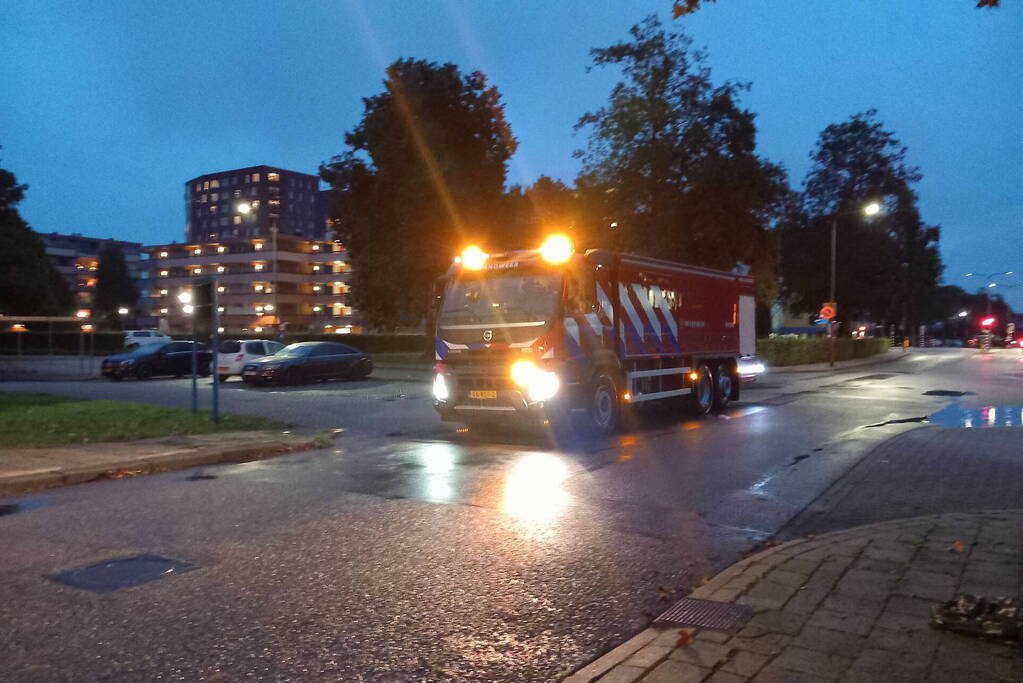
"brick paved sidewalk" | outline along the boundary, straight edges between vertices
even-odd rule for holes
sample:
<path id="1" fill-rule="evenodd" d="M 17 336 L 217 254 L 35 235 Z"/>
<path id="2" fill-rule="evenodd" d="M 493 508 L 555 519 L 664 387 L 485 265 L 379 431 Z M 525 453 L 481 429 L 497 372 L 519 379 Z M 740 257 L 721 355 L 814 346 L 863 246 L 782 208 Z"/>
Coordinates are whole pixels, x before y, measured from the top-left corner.
<path id="1" fill-rule="evenodd" d="M 691 630 L 692 643 L 679 646 L 679 628 L 651 627 L 566 679 L 568 683 L 630 683 L 737 683 L 745 681 L 791 683 L 826 681 L 919 681 L 984 683 L 988 681 L 1023 681 L 1023 663 L 1015 646 L 935 630 L 929 626 L 930 606 L 952 598 L 958 591 L 987 595 L 1020 595 L 1023 564 L 1023 509 L 975 514 L 954 513 L 872 524 L 781 544 L 738 562 L 695 591 L 690 597 L 751 605 L 757 613 L 737 635 Z"/>

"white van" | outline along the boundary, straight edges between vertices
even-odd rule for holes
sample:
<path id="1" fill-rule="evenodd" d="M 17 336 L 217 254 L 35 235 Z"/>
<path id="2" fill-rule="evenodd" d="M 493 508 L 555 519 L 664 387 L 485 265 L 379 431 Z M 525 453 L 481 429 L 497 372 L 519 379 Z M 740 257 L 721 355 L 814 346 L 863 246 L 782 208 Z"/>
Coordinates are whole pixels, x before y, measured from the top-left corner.
<path id="1" fill-rule="evenodd" d="M 124 333 L 125 338 L 124 342 L 126 349 L 130 345 L 136 345 L 141 346 L 156 343 L 165 343 L 173 341 L 171 337 L 158 330 L 150 329 L 142 330 L 125 330 Z"/>

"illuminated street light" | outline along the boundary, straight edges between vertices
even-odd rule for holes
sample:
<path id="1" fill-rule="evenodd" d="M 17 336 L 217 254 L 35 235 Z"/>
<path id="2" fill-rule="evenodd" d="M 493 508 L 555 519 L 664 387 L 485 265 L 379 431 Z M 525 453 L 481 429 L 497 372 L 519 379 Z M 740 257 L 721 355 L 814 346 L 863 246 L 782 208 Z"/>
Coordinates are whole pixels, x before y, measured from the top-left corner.
<path id="1" fill-rule="evenodd" d="M 128 314 L 129 313 L 129 309 L 125 307 L 122 307 L 117 310 L 118 314 L 123 316 Z"/>
<path id="2" fill-rule="evenodd" d="M 968 314 L 969 313 L 965 310 L 963 310 L 958 313 L 958 317 L 963 318 L 967 316 Z"/>
<path id="3" fill-rule="evenodd" d="M 79 319 L 83 319 L 88 317 L 90 311 L 82 309 L 84 310 L 80 310 L 76 311 L 76 315 Z"/>
<path id="4" fill-rule="evenodd" d="M 189 304 L 192 300 L 192 296 L 191 292 L 185 291 L 179 293 L 177 297 L 180 303 L 185 304 Z"/>
<path id="5" fill-rule="evenodd" d="M 880 213 L 882 209 L 881 204 L 877 202 L 872 202 L 863 207 L 863 213 L 867 216 L 872 216 L 876 215 Z"/>
<path id="6" fill-rule="evenodd" d="M 237 212 L 244 214 L 248 214 L 251 210 L 251 204 L 244 202 L 237 204 Z"/>
<path id="7" fill-rule="evenodd" d="M 190 305 L 192 304 L 188 304 L 184 306 L 183 307 L 183 312 L 188 315 L 192 314 L 194 310 L 194 306 Z"/>

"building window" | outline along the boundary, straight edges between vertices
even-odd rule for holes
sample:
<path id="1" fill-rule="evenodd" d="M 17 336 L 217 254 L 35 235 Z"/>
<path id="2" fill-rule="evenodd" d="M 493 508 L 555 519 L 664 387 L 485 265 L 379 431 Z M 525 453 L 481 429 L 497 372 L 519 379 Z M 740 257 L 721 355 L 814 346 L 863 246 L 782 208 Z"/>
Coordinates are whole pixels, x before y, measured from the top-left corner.
<path id="1" fill-rule="evenodd" d="M 211 201 L 218 201 L 219 199 L 219 193 L 211 193 L 210 197 Z"/>
<path id="2" fill-rule="evenodd" d="M 226 291 L 226 287 L 224 286 L 218 286 L 217 289 L 218 293 L 225 293 Z"/>
<path id="3" fill-rule="evenodd" d="M 226 271 L 226 267 L 222 265 L 218 266 L 217 267 L 217 273 L 223 273 Z"/>
<path id="4" fill-rule="evenodd" d="M 263 243 L 261 242 L 257 242 L 253 245 L 255 250 L 261 250 L 263 247 Z"/>
<path id="5" fill-rule="evenodd" d="M 270 199 L 268 204 L 272 207 L 279 207 L 280 205 L 280 200 L 276 199 Z"/>
<path id="6" fill-rule="evenodd" d="M 210 186 L 210 185 L 209 181 L 205 181 L 203 184 L 203 190 L 209 190 Z"/>
<path id="7" fill-rule="evenodd" d="M 233 223 L 234 225 L 238 225 L 242 223 L 242 217 L 239 215 L 235 215 L 233 218 Z"/>
<path id="8" fill-rule="evenodd" d="M 196 183 L 195 186 L 194 190 L 195 192 L 199 192 L 201 191 L 202 187 L 201 183 Z"/>
<path id="9" fill-rule="evenodd" d="M 250 203 L 251 208 L 258 208 L 260 204 L 259 200 L 255 200 Z"/>
<path id="10" fill-rule="evenodd" d="M 220 253 L 224 253 L 227 251 L 227 247 L 222 245 L 221 245 L 217 247 L 217 252 Z"/>
<path id="11" fill-rule="evenodd" d="M 193 274 L 197 275 L 202 274 L 202 268 L 200 267 L 196 267 L 192 269 Z"/>
<path id="12" fill-rule="evenodd" d="M 202 203 L 206 203 L 207 201 L 207 195 L 205 194 L 203 194 L 200 199 L 201 204 Z"/>
<path id="13" fill-rule="evenodd" d="M 165 270 L 161 270 L 159 274 L 160 274 L 161 277 L 166 277 L 169 275 L 169 271 Z"/>
<path id="14" fill-rule="evenodd" d="M 253 266 L 255 271 L 262 271 L 263 269 L 263 264 L 258 263 Z"/>
<path id="15" fill-rule="evenodd" d="M 168 309 L 166 308 L 161 308 L 160 311 L 160 313 L 165 315 L 168 313 Z"/>
<path id="16" fill-rule="evenodd" d="M 269 172 L 267 176 L 269 182 L 278 182 L 279 180 L 279 174 L 274 172 Z"/>
<path id="17" fill-rule="evenodd" d="M 198 247 L 197 247 L 193 249 L 193 254 L 196 255 L 201 255 L 202 251 L 202 249 Z"/>
<path id="18" fill-rule="evenodd" d="M 253 173 L 252 176 L 252 183 L 256 183 L 260 182 L 260 173 Z"/>
<path id="19" fill-rule="evenodd" d="M 210 182 L 210 187 L 213 188 L 219 188 L 220 182 L 219 184 L 219 180 L 215 179 L 211 181 Z"/>
<path id="20" fill-rule="evenodd" d="M 226 217 L 221 217 L 219 222 L 220 226 L 227 226 L 229 222 L 228 217 L 224 216 Z M 211 237 L 215 237 L 212 234 Z"/>
<path id="21" fill-rule="evenodd" d="M 166 251 L 161 251 L 159 254 L 160 258 L 167 258 L 169 255 L 170 254 Z"/>

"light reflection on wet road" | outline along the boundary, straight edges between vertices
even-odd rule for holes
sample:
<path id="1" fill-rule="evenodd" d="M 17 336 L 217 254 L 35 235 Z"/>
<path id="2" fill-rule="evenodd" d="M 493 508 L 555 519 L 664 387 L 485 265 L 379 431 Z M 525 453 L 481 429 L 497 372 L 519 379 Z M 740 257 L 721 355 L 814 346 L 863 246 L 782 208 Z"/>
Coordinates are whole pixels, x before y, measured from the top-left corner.
<path id="1" fill-rule="evenodd" d="M 382 383 L 351 388 L 313 388 L 257 396 L 248 403 L 271 415 L 302 414 L 310 425 L 346 427 L 331 449 L 202 470 L 216 479 L 189 480 L 194 471 L 96 483 L 33 495 L 38 509 L 0 517 L 0 533 L 11 553 L 0 567 L 0 623 L 8 624 L 0 654 L 13 678 L 197 678 L 218 676 L 308 679 L 543 680 L 558 678 L 632 634 L 672 600 L 773 533 L 862 457 L 871 446 L 913 425 L 863 426 L 964 407 L 1009 406 L 1021 387 L 1014 359 L 947 350 L 926 352 L 877 368 L 840 374 L 770 375 L 731 410 L 702 419 L 681 419 L 670 405 L 641 415 L 641 427 L 613 439 L 512 430 L 481 433 L 438 425 L 426 400 L 385 397 L 416 395 Z M 47 582 L 42 575 L 136 552 L 152 552 L 198 564 L 193 572 L 110 594 L 102 599 Z M 953 399 L 924 392 L 965 387 L 976 394 Z M 999 423 L 1009 414 L 998 409 L 977 415 Z"/>

